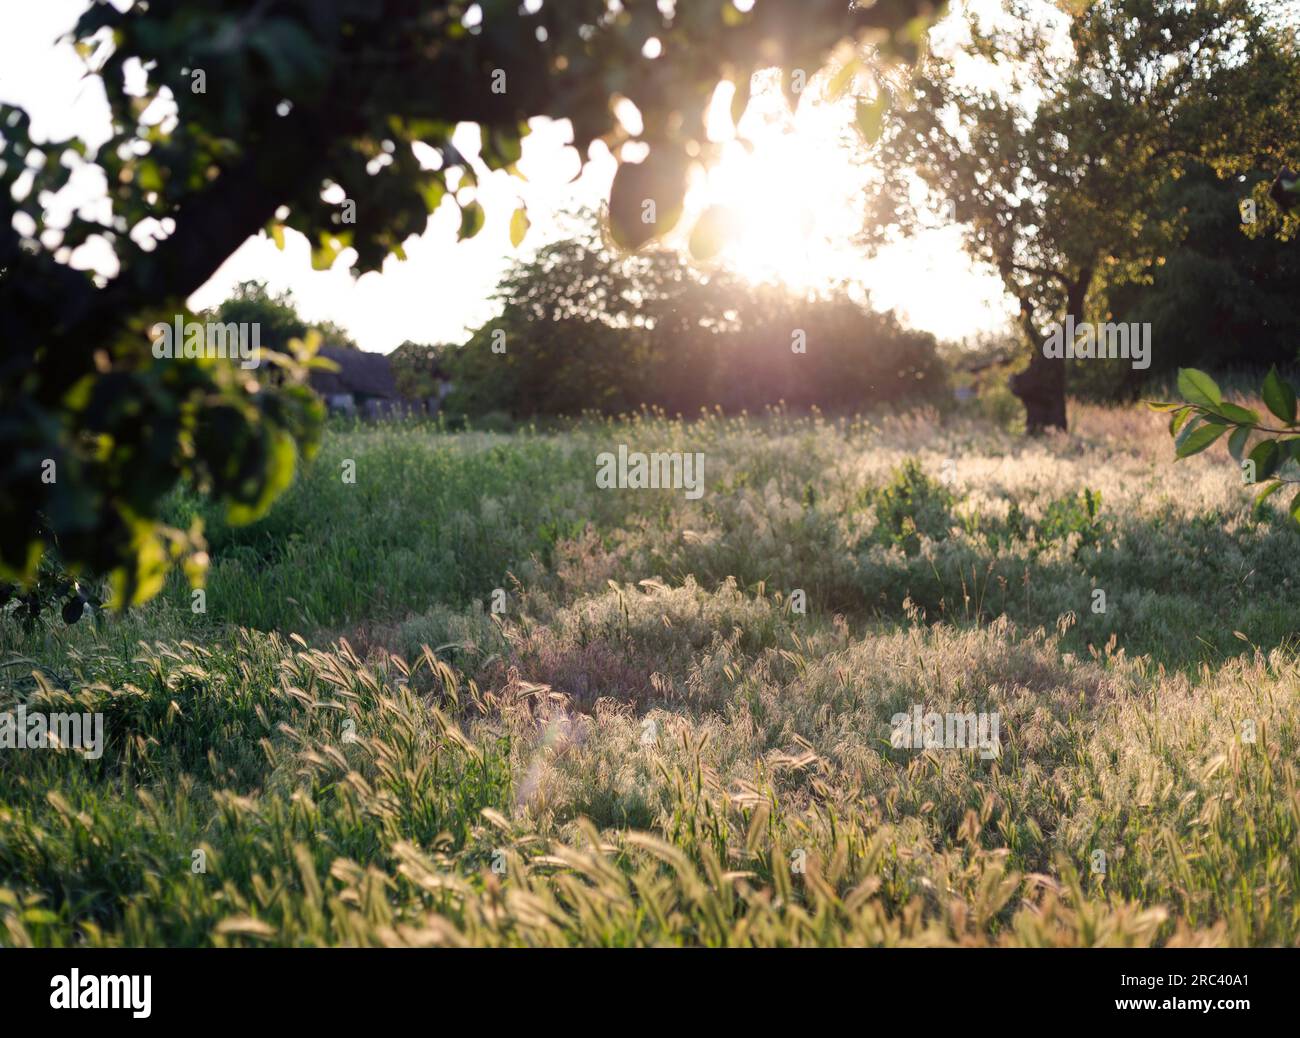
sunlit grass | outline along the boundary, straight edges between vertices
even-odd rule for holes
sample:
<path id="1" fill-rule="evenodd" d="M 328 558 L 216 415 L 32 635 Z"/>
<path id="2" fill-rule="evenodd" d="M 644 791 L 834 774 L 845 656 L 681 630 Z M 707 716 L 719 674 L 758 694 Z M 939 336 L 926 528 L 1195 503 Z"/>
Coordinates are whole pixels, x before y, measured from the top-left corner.
<path id="1" fill-rule="evenodd" d="M 0 751 L 0 944 L 1006 944 L 1295 943 L 1300 940 L 1297 658 L 1291 646 L 1300 594 L 1291 573 L 1300 537 L 1271 506 L 1256 515 L 1230 461 L 1210 453 L 1175 466 L 1157 418 L 1137 409 L 1075 409 L 1073 436 L 1026 442 L 973 419 L 919 415 L 846 421 L 778 414 L 683 421 L 655 414 L 503 436 L 388 427 L 334 431 L 317 461 L 260 525 L 230 530 L 206 513 L 215 560 L 204 615 L 191 612 L 185 588 L 130 616 L 28 633 L 0 621 L 0 708 L 101 710 L 109 742 L 98 762 L 57 751 Z M 704 451 L 707 493 L 596 490 L 594 454 L 623 441 L 634 449 Z M 998 711 L 1003 753 L 892 748 L 889 718 L 915 704 L 938 711 Z M 357 462 L 357 484 L 342 482 L 343 460 Z M 506 591 L 506 612 L 491 613 L 493 589 Z M 178 499 L 178 517 L 202 506 Z"/>

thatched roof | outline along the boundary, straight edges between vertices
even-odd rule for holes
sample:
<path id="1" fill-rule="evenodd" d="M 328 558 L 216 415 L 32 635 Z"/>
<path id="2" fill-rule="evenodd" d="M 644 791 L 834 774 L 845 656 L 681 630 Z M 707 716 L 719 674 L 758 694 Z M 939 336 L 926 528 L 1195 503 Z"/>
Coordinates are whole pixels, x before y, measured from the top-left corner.
<path id="1" fill-rule="evenodd" d="M 337 364 L 340 370 L 336 372 L 313 371 L 310 377 L 310 386 L 323 396 L 351 393 L 383 398 L 394 398 L 398 395 L 389 359 L 386 355 L 332 346 L 322 346 L 318 352 L 319 356 L 327 358 Z"/>

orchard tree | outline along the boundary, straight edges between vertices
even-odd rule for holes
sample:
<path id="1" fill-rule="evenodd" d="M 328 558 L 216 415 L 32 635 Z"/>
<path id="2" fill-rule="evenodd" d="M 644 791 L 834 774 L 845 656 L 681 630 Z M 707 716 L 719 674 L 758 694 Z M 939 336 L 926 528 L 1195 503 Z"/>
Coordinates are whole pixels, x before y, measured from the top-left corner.
<path id="1" fill-rule="evenodd" d="M 1280 201 L 1278 170 L 1294 164 L 1300 110 L 1295 41 L 1278 5 L 1266 0 L 1080 0 L 1055 6 L 1028 0 L 1007 0 L 992 19 L 967 11 L 966 34 L 943 56 L 929 55 L 906 87 L 863 109 L 866 128 L 881 137 L 870 156 L 881 169 L 875 221 L 904 234 L 933 224 L 937 212 L 958 222 L 968 254 L 995 269 L 1017 306 L 1029 364 L 1013 378 L 1012 389 L 1024 403 L 1030 432 L 1066 427 L 1065 360 L 1046 357 L 1042 348 L 1054 323 L 1086 321 L 1090 294 L 1103 278 L 1119 281 L 1144 276 L 1180 240 L 1181 224 L 1163 209 L 1161 188 L 1192 162 L 1206 162 L 1221 176 L 1268 170 L 1255 192 L 1261 216 L 1250 232 L 1293 235 L 1300 224 L 1300 212 L 1268 204 L 1269 179 Z M 924 207 L 914 206 L 909 195 L 918 179 L 929 194 Z M 872 245 L 885 239 L 868 231 Z"/>
<path id="2" fill-rule="evenodd" d="M 260 344 L 274 351 L 291 352 L 294 339 L 302 340 L 314 331 L 319 340 L 319 345 L 354 350 L 360 349 L 346 329 L 331 321 L 310 323 L 298 312 L 296 300 L 289 289 L 273 294 L 264 281 L 244 281 L 236 285 L 230 296 L 215 307 L 196 314 L 197 320 L 260 327 Z"/>
<path id="3" fill-rule="evenodd" d="M 754 69 L 782 65 L 791 84 L 810 78 L 837 44 L 856 40 L 886 58 L 914 59 L 933 6 L 928 0 L 756 0 L 742 5 L 725 0 L 480 0 L 151 0 L 126 6 L 94 0 L 70 34 L 111 108 L 112 136 L 94 150 L 81 140 L 34 140 L 24 111 L 0 104 L 0 577 L 32 582 L 50 548 L 72 573 L 111 573 L 119 604 L 155 594 L 172 562 L 187 561 L 193 580 L 203 575 L 202 531 L 163 529 L 157 504 L 175 485 L 193 485 L 227 503 L 234 521 L 257 518 L 292 478 L 297 458 L 316 449 L 322 408 L 306 385 L 307 365 L 282 354 L 286 378 L 258 381 L 230 363 L 201 358 L 160 361 L 152 356 L 149 330 L 183 312 L 184 303 L 247 238 L 265 230 L 281 242 L 287 227 L 306 235 L 322 269 L 350 247 L 355 274 L 380 269 L 445 201 L 460 208 L 460 236 L 474 236 L 487 217 L 474 195 L 474 170 L 451 141 L 457 123 L 478 124 L 481 160 L 492 170 L 512 170 L 533 116 L 568 119 L 580 155 L 598 138 L 617 148 L 627 137 L 612 109 L 624 97 L 641 112 L 647 159 L 619 169 L 611 191 L 609 220 L 613 236 L 631 248 L 670 229 L 679 210 L 689 163 L 711 157 L 703 119 L 714 89 L 725 78 L 737 84 L 739 117 Z M 86 164 L 103 172 L 112 212 L 105 222 L 80 212 L 65 224 L 47 216 L 50 199 Z M 117 262 L 111 278 L 73 269 L 69 256 L 91 238 L 108 245 Z M 510 220 L 516 239 L 527 229 L 526 216 Z"/>
<path id="4" fill-rule="evenodd" d="M 260 328 L 260 341 L 274 350 L 287 352 L 292 341 L 306 336 L 309 326 L 299 313 L 291 292 L 285 291 L 272 295 L 265 282 L 246 281 L 237 284 L 229 297 L 213 309 L 198 316 L 222 323 L 257 324 Z"/>
<path id="5" fill-rule="evenodd" d="M 586 410 L 617 413 L 654 400 L 661 369 L 700 386 L 707 382 L 712 365 L 707 346 L 714 331 L 728 322 L 721 315 L 735 301 L 720 294 L 673 249 L 651 247 L 627 254 L 602 238 L 596 213 L 574 213 L 572 235 L 543 245 L 533 255 L 510 265 L 492 296 L 501 311 L 474 331 L 466 345 L 447 351 L 445 358 L 454 385 L 447 404 L 452 413 L 474 415 L 501 409 L 515 418 L 580 413 Z M 671 343 L 671 356 L 665 357 L 655 346 Z"/>

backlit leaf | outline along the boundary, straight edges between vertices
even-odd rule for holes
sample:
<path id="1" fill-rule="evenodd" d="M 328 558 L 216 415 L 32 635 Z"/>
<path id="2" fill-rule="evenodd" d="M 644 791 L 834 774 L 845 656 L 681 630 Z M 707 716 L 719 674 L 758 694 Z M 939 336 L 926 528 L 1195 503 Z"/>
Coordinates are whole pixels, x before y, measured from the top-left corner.
<path id="1" fill-rule="evenodd" d="M 1261 395 L 1270 412 L 1288 425 L 1295 424 L 1297 400 L 1295 392 L 1289 383 L 1282 379 L 1274 365 L 1269 371 L 1264 381 Z"/>
<path id="2" fill-rule="evenodd" d="M 1178 369 L 1177 384 L 1179 391 L 1188 402 L 1217 411 L 1222 402 L 1221 390 L 1210 376 L 1196 369 Z"/>
<path id="3" fill-rule="evenodd" d="M 510 237 L 512 245 L 517 249 L 522 243 L 531 225 L 524 207 L 519 207 L 513 212 L 510 223 Z"/>
<path id="4" fill-rule="evenodd" d="M 1209 423 L 1190 428 L 1184 435 L 1180 436 L 1176 446 L 1176 454 L 1178 458 L 1189 457 L 1206 449 L 1222 435 L 1226 427 Z"/>

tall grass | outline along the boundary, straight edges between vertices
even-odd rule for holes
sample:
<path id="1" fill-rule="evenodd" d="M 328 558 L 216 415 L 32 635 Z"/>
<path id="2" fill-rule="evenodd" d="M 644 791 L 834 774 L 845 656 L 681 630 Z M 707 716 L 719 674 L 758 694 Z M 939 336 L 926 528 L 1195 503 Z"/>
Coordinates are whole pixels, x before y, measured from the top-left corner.
<path id="1" fill-rule="evenodd" d="M 192 613 L 185 588 L 126 616 L 28 631 L 0 617 L 0 709 L 101 711 L 108 743 L 98 761 L 69 750 L 0 750 L 0 944 L 479 944 L 496 945 L 1295 944 L 1300 938 L 1300 797 L 1294 557 L 1300 535 L 1274 510 L 1254 511 L 1230 461 L 1209 454 L 1173 466 L 1157 420 L 1137 409 L 1075 408 L 1073 436 L 1026 442 L 973 420 L 702 417 L 689 422 L 652 413 L 504 436 L 394 427 L 341 429 L 263 523 L 230 529 L 197 500 L 174 500 L 175 518 L 204 515 L 214 556 L 205 614 Z M 676 491 L 596 490 L 594 454 L 623 442 L 635 450 L 704 451 L 707 494 L 697 502 Z M 1001 754 L 892 746 L 891 717 L 912 709 L 999 714 Z M 504 613 L 491 611 L 493 589 L 506 591 Z"/>

